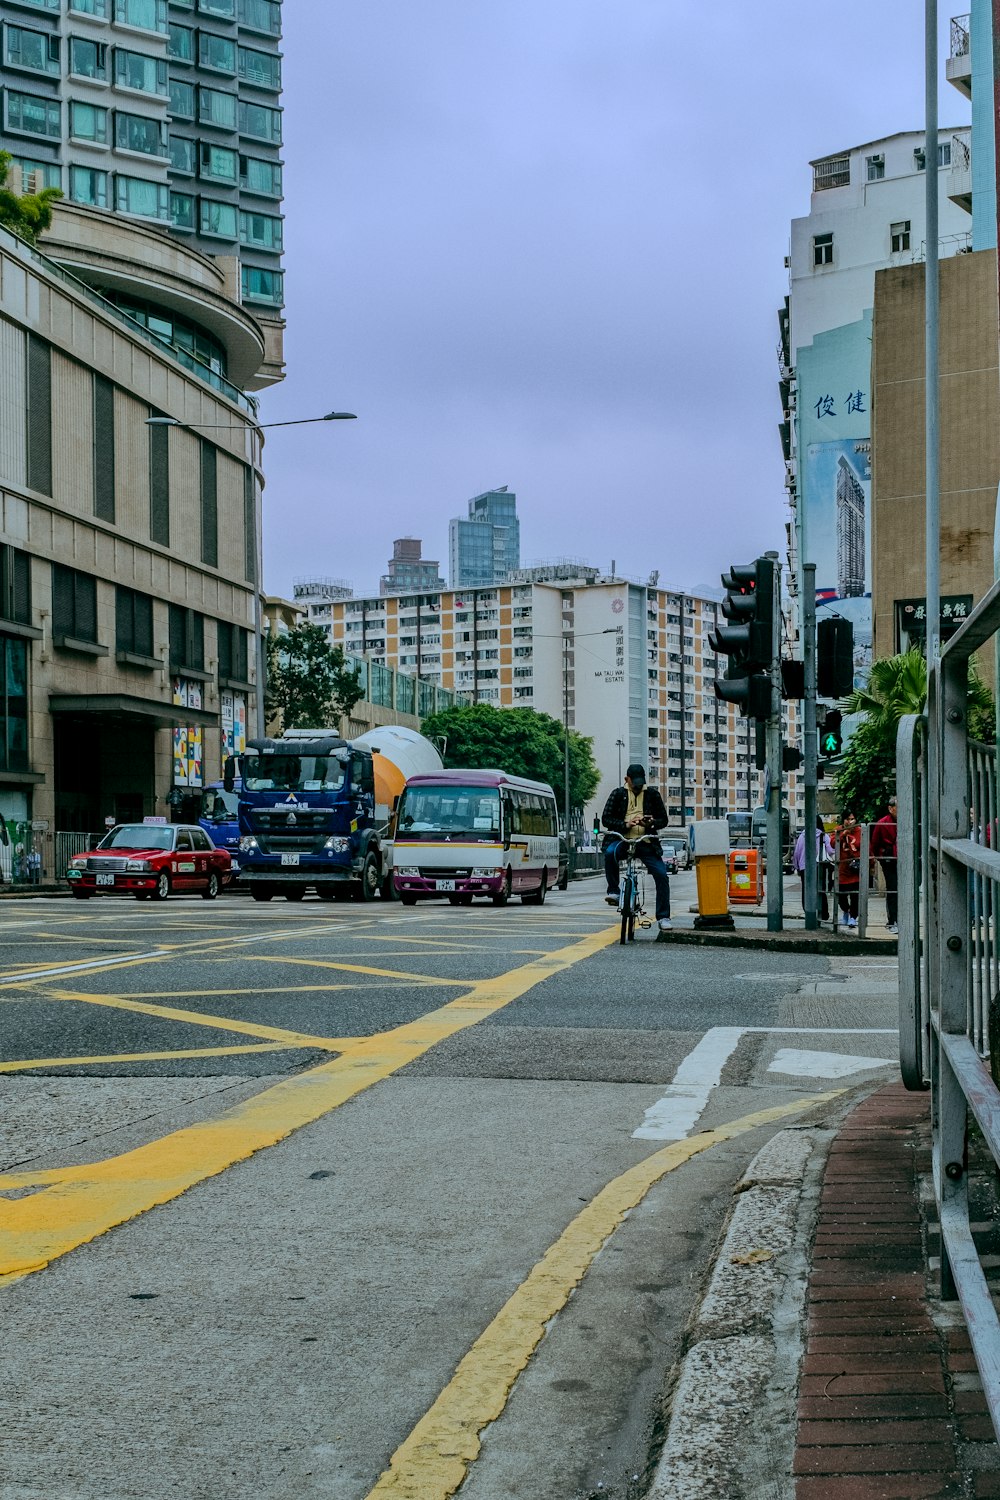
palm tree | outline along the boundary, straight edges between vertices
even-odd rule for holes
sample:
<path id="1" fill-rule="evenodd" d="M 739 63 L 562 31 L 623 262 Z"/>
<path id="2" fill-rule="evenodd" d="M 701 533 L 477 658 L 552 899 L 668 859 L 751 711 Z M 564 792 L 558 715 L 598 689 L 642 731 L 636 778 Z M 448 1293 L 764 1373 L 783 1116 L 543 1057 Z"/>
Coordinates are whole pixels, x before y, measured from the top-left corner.
<path id="1" fill-rule="evenodd" d="M 919 648 L 912 647 L 908 651 L 873 662 L 866 686 L 853 692 L 841 705 L 843 713 L 863 714 L 873 733 L 894 742 L 899 720 L 903 715 L 923 713 L 927 692 L 926 660 Z M 969 661 L 968 700 L 973 737 L 982 737 L 983 729 L 993 722 L 994 708 L 992 693 L 980 677 L 974 661 Z"/>
<path id="2" fill-rule="evenodd" d="M 6 186 L 6 180 L 13 159 L 9 152 L 0 150 L 0 223 L 31 245 L 35 245 L 40 234 L 51 226 L 53 204 L 64 196 L 59 188 L 45 188 L 38 194 L 16 194 Z"/>

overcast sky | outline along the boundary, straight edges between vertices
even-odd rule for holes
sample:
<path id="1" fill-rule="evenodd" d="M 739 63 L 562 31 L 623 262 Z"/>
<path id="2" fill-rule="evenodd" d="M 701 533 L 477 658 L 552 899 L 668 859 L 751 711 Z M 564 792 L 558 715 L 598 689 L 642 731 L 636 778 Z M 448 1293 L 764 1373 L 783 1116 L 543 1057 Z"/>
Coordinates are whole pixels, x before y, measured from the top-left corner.
<path id="1" fill-rule="evenodd" d="M 346 578 L 360 592 L 375 592 L 396 536 L 417 535 L 447 576 L 447 524 L 481 490 L 506 483 L 517 494 L 523 563 L 571 556 L 644 579 L 653 567 L 671 587 L 715 583 L 724 567 L 782 543 L 785 517 L 775 350 L 790 219 L 809 212 L 810 159 L 923 123 L 923 0 L 715 0 L 320 0 L 289 0 L 284 7 L 286 382 L 262 399 L 263 422 L 350 409 L 359 421 L 272 432 L 265 453 L 265 588 L 288 596 L 298 576 Z M 968 119 L 966 102 L 942 80 L 940 116 L 948 126 Z M 943 73 L 949 10 L 941 11 Z"/>

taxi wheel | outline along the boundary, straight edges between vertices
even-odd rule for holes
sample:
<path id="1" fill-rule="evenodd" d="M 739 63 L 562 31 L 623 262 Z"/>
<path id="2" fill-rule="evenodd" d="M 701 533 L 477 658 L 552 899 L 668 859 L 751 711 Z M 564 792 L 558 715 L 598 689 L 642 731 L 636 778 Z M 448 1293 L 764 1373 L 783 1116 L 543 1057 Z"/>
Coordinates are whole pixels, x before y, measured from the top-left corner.
<path id="1" fill-rule="evenodd" d="M 218 874 L 212 870 L 209 875 L 207 886 L 202 892 L 202 899 L 207 900 L 215 900 L 218 896 L 220 887 Z"/>
<path id="2" fill-rule="evenodd" d="M 155 888 L 151 895 L 153 899 L 160 901 L 166 900 L 170 893 L 170 880 L 166 871 L 161 871 L 157 879 Z"/>

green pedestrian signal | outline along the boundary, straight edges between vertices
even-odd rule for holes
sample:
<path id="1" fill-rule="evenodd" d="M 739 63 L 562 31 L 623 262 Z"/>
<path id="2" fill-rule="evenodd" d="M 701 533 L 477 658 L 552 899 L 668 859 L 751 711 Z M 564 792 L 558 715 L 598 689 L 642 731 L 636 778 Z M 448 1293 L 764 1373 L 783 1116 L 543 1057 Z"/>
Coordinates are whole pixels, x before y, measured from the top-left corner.
<path id="1" fill-rule="evenodd" d="M 832 758 L 840 755 L 842 748 L 842 734 L 841 730 L 842 718 L 841 712 L 835 708 L 826 712 L 820 732 L 820 755 L 825 758 Z"/>

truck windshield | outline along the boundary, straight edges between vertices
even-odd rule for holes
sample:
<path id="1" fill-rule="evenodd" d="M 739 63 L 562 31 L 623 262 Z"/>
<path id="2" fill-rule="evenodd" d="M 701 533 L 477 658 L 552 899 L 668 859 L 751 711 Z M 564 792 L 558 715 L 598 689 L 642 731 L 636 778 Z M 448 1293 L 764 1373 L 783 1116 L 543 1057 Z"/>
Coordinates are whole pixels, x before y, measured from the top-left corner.
<path id="1" fill-rule="evenodd" d="M 121 825 L 115 828 L 100 841 L 98 847 L 102 849 L 118 848 L 171 850 L 173 846 L 173 830 L 172 826 L 139 824 L 141 825 Z"/>
<path id="2" fill-rule="evenodd" d="M 236 821 L 238 817 L 238 793 L 228 792 L 224 789 L 210 789 L 202 791 L 200 812 L 199 816 L 207 821 L 218 822 Z"/>
<path id="3" fill-rule="evenodd" d="M 409 787 L 403 793 L 397 817 L 397 839 L 427 840 L 443 836 L 470 842 L 489 842 L 498 840 L 500 829 L 500 799 L 498 790 L 452 786 Z"/>
<path id="4" fill-rule="evenodd" d="M 344 785 L 344 767 L 336 756 L 302 756 L 287 754 L 256 754 L 251 752 L 243 755 L 243 790 L 253 792 L 275 790 L 283 790 L 301 792 L 338 790 Z"/>

